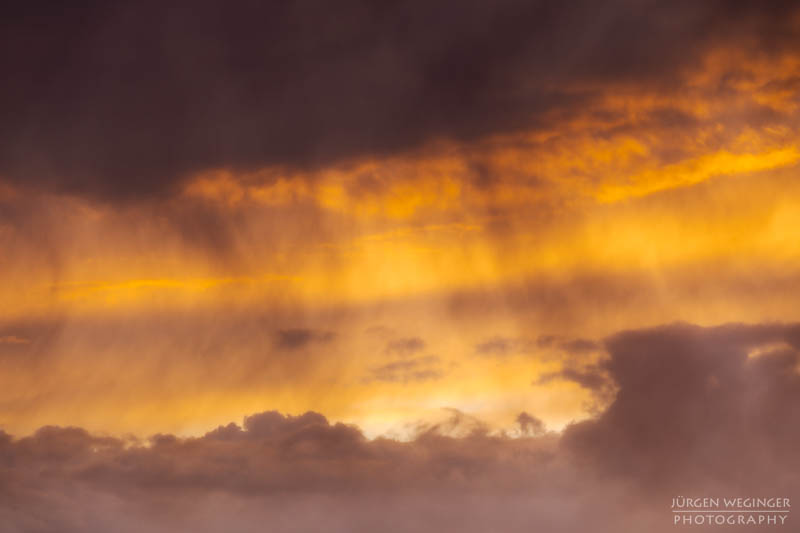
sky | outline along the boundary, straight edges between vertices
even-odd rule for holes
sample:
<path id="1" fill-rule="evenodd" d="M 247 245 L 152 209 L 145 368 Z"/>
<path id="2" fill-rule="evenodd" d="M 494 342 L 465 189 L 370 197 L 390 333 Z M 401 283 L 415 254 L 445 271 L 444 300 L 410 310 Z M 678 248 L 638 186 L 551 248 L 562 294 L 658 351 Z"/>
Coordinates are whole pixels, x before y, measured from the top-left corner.
<path id="1" fill-rule="evenodd" d="M 0 425 L 0 531 L 258 531 L 267 522 L 271 531 L 531 531 L 538 527 L 556 531 L 673 530 L 670 500 L 678 496 L 790 496 L 797 491 L 800 383 L 800 8 L 795 2 L 716 1 L 432 2 L 201 2 L 77 2 L 67 6 L 22 3 L 6 7 L 0 26 Z"/>

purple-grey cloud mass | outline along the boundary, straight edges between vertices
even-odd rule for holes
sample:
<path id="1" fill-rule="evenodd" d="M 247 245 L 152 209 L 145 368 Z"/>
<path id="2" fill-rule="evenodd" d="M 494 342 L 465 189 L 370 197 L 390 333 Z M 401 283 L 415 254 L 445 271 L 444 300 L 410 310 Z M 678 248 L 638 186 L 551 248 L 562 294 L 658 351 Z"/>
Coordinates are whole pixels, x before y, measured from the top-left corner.
<path id="1" fill-rule="evenodd" d="M 44 427 L 28 437 L 0 436 L 0 529 L 5 532 L 196 531 L 487 531 L 673 531 L 670 504 L 674 496 L 797 496 L 800 455 L 796 446 L 800 438 L 800 325 L 731 325 L 709 328 L 678 324 L 651 329 L 623 332 L 606 339 L 607 369 L 619 390 L 613 402 L 597 417 L 568 426 L 561 434 L 546 432 L 542 422 L 526 412 L 517 417 L 521 438 L 491 433 L 478 423 L 462 438 L 444 435 L 439 426 L 425 427 L 411 442 L 365 438 L 357 427 L 331 422 L 318 413 L 289 416 L 270 411 L 246 417 L 242 426 L 232 423 L 192 439 L 158 434 L 145 443 L 90 434 L 81 428 Z M 465 418 L 455 412 L 453 424 Z"/>

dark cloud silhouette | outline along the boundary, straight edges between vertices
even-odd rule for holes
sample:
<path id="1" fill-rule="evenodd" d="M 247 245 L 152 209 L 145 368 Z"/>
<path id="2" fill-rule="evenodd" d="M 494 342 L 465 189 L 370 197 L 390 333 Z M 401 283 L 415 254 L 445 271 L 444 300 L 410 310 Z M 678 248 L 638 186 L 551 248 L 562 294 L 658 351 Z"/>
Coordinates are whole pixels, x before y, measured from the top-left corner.
<path id="1" fill-rule="evenodd" d="M 546 430 L 546 426 L 540 419 L 525 412 L 521 412 L 516 419 L 521 434 L 527 436 L 538 436 L 544 434 Z"/>
<path id="2" fill-rule="evenodd" d="M 594 391 L 598 391 L 607 387 L 610 381 L 608 375 L 600 365 L 591 365 L 583 369 L 573 368 L 566 368 L 560 371 L 545 373 L 536 380 L 536 384 L 545 384 L 557 379 L 561 379 L 577 383 L 583 387 Z"/>
<path id="3" fill-rule="evenodd" d="M 606 341 L 610 357 L 606 367 L 619 389 L 614 401 L 598 419 L 577 424 L 567 430 L 563 438 L 566 447 L 611 475 L 640 477 L 640 483 L 661 490 L 719 484 L 737 492 L 770 486 L 778 490 L 791 491 L 796 478 L 800 457 L 790 444 L 799 438 L 798 427 L 800 388 L 800 326 L 768 325 L 753 326 L 733 325 L 711 328 L 678 324 L 649 330 L 623 332 Z"/>
<path id="4" fill-rule="evenodd" d="M 535 385 L 547 384 L 555 380 L 571 381 L 591 391 L 598 400 L 610 400 L 614 389 L 614 383 L 606 367 L 606 360 L 602 359 L 598 362 L 587 357 L 596 352 L 602 352 L 603 348 L 601 344 L 593 340 L 581 338 L 570 338 L 558 335 L 542 335 L 536 339 L 535 346 L 541 349 L 550 349 L 557 350 L 564 356 L 562 360 L 563 367 L 560 371 L 548 372 L 541 375 L 534 381 Z"/>
<path id="5" fill-rule="evenodd" d="M 546 385 L 555 381 L 565 381 L 575 383 L 581 387 L 590 391 L 592 398 L 585 406 L 588 412 L 596 413 L 600 411 L 612 401 L 616 392 L 616 385 L 606 367 L 605 361 L 600 363 L 580 364 L 575 361 L 567 360 L 561 370 L 543 373 L 532 382 L 534 386 Z"/>
<path id="6" fill-rule="evenodd" d="M 93 435 L 82 429 L 47 427 L 17 440 L 0 431 L 0 510 L 4 531 L 164 531 L 188 528 L 199 531 L 254 531 L 268 523 L 272 532 L 324 529 L 332 531 L 439 531 L 450 526 L 469 533 L 501 528 L 505 531 L 623 531 L 634 525 L 650 531 L 674 531 L 669 499 L 676 495 L 798 497 L 800 405 L 800 325 L 732 325 L 710 328 L 679 324 L 646 330 L 624 332 L 607 339 L 608 370 L 619 390 L 613 402 L 599 417 L 569 426 L 561 435 L 545 432 L 542 422 L 526 412 L 517 416 L 521 439 L 493 433 L 478 421 L 457 410 L 442 424 L 423 427 L 414 440 L 366 439 L 356 427 L 330 422 L 316 412 L 292 417 L 269 411 L 245 418 L 244 425 L 227 424 L 194 439 L 158 434 L 145 443 Z M 454 428 L 470 428 L 456 436 Z"/>
<path id="7" fill-rule="evenodd" d="M 436 139 L 470 140 L 494 133 L 541 127 L 576 113 L 606 90 L 602 84 L 648 84 L 664 90 L 681 85 L 682 74 L 717 46 L 734 46 L 769 54 L 797 48 L 796 2 L 671 2 L 523 2 L 519 1 L 436 3 L 408 0 L 375 5 L 361 2 L 223 3 L 80 2 L 69 7 L 18 2 L 6 7 L 0 29 L 0 69 L 4 75 L 0 98 L 4 126 L 0 146 L 0 176 L 14 183 L 118 200 L 170 193 L 191 172 L 220 167 L 248 169 L 269 165 L 309 166 L 364 154 L 397 153 Z M 670 114 L 668 122 L 684 119 Z"/>
<path id="8" fill-rule="evenodd" d="M 435 438 L 442 437 L 460 438 L 469 437 L 487 437 L 490 433 L 490 428 L 484 421 L 479 418 L 452 407 L 449 407 L 441 409 L 448 414 L 444 419 L 433 422 L 418 422 L 413 429 L 413 434 L 416 435 L 416 440 L 423 440 L 431 437 Z"/>

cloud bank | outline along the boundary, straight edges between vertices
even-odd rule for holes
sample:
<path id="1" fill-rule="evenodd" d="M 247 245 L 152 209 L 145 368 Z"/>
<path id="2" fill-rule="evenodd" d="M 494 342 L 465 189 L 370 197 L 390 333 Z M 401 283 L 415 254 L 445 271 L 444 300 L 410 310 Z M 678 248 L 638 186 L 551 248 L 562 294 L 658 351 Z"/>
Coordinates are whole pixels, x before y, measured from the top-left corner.
<path id="1" fill-rule="evenodd" d="M 177 529 L 203 531 L 376 531 L 572 531 L 673 530 L 670 502 L 674 496 L 796 496 L 800 458 L 796 445 L 800 436 L 800 326 L 775 324 L 704 327 L 676 324 L 650 329 L 623 332 L 606 339 L 607 371 L 619 389 L 613 402 L 595 418 L 568 426 L 561 434 L 547 432 L 537 417 L 522 412 L 515 432 L 491 433 L 479 423 L 457 438 L 437 426 L 422 428 L 414 440 L 366 439 L 357 427 L 331 422 L 317 412 L 291 416 L 270 411 L 246 417 L 242 425 L 231 423 L 193 439 L 157 434 L 145 442 L 94 435 L 80 428 L 45 427 L 23 438 L 0 437 L 0 510 L 4 531 L 168 531 Z"/>
<path id="2" fill-rule="evenodd" d="M 6 132 L 0 140 L 0 175 L 12 182 L 114 200 L 126 200 L 170 193 L 189 175 L 212 168 L 256 169 L 267 166 L 309 167 L 366 154 L 395 154 L 438 140 L 467 141 L 499 133 L 543 129 L 586 110 L 608 92 L 649 86 L 672 92 L 710 51 L 729 47 L 770 57 L 797 50 L 797 3 L 772 1 L 766 10 L 762 2 L 630 2 L 523 2 L 519 1 L 436 3 L 408 0 L 375 6 L 356 1 L 283 4 L 196 2 L 190 4 L 82 2 L 67 9 L 17 4 L 4 13 L 1 66 L 6 82 L 0 90 L 0 108 Z M 692 116 L 668 107 L 654 112 L 651 119 L 666 126 L 691 124 Z"/>

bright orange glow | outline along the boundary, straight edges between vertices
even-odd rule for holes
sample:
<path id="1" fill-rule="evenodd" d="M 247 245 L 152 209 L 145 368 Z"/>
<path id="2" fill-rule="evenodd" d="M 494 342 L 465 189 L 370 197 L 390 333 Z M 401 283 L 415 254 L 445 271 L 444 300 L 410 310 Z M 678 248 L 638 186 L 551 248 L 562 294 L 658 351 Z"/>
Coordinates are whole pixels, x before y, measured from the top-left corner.
<path id="1" fill-rule="evenodd" d="M 195 433 L 268 406 L 288 413 L 312 409 L 360 425 L 370 434 L 408 435 L 408 421 L 437 418 L 442 407 L 459 408 L 501 426 L 523 410 L 535 412 L 554 429 L 586 416 L 595 397 L 572 381 L 556 380 L 534 384 L 539 377 L 556 372 L 575 357 L 536 342 L 540 336 L 599 339 L 618 330 L 681 320 L 702 324 L 799 319 L 797 273 L 800 268 L 800 153 L 796 91 L 781 81 L 797 63 L 752 64 L 752 74 L 721 96 L 715 91 L 731 62 L 745 60 L 723 54 L 709 58 L 680 96 L 646 88 L 607 93 L 582 114 L 565 119 L 551 128 L 496 135 L 461 143 L 440 141 L 403 154 L 361 157 L 310 170 L 206 170 L 190 178 L 179 193 L 159 202 L 114 207 L 68 195 L 39 194 L 30 207 L 48 215 L 33 229 L 0 220 L 0 242 L 14 254 L 2 257 L 0 350 L 4 350 L 0 419 L 11 431 L 24 433 L 46 423 L 67 422 L 104 431 Z M 3 185 L 0 198 L 20 201 L 21 189 Z M 575 359 L 585 366 L 603 355 L 598 348 Z M 735 118 L 765 112 L 776 113 L 762 123 Z M 479 346 L 499 337 L 497 352 L 481 355 Z M 392 344 L 411 339 L 408 350 L 393 351 Z"/>

